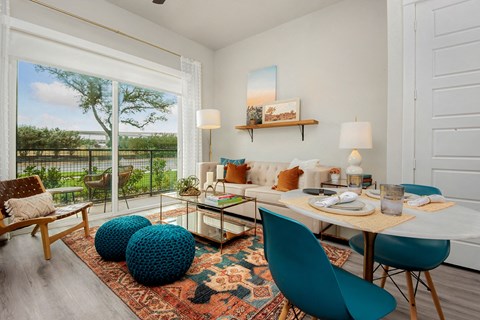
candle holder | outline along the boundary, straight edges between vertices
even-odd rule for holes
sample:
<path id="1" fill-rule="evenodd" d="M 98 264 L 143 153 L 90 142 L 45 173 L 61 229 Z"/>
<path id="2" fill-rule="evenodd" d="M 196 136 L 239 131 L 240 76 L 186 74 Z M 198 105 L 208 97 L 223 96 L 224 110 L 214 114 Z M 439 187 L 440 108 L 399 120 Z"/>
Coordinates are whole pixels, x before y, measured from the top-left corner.
<path id="1" fill-rule="evenodd" d="M 223 188 L 223 193 L 225 193 L 225 179 L 217 179 L 217 180 L 214 187 L 213 186 L 214 191 L 214 195 L 217 188 L 217 184 L 220 182 L 222 184 Z"/>
<path id="2" fill-rule="evenodd" d="M 209 189 L 211 189 L 212 194 L 215 195 L 215 190 L 213 186 L 213 184 L 212 186 L 211 184 L 207 186 L 204 192 L 205 192 L 205 197 L 208 193 Z"/>

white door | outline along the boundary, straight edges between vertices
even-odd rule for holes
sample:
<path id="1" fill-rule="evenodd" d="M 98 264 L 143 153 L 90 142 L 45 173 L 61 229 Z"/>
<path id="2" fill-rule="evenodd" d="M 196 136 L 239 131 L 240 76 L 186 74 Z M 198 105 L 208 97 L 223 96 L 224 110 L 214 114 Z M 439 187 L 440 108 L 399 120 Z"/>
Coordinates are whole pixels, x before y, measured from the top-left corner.
<path id="1" fill-rule="evenodd" d="M 415 183 L 420 184 L 433 185 L 441 189 L 444 195 L 457 203 L 480 211 L 480 0 L 432 0 L 416 4 L 416 85 L 417 97 L 415 107 L 415 156 L 416 160 Z M 472 239 L 467 241 L 452 241 L 452 252 L 447 262 L 475 269 L 480 270 L 480 239 Z"/>

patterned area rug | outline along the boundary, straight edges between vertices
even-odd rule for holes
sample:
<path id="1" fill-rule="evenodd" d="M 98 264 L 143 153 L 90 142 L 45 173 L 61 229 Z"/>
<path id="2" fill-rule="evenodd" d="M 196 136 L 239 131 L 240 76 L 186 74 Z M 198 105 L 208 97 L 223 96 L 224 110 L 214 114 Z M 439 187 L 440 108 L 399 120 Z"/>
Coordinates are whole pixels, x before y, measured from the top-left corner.
<path id="1" fill-rule="evenodd" d="M 261 226 L 257 230 L 257 238 L 253 234 L 244 236 L 225 244 L 221 256 L 217 246 L 202 242 L 197 239 L 195 259 L 187 274 L 181 279 L 171 284 L 154 287 L 148 287 L 138 284 L 130 275 L 125 262 L 112 262 L 103 260 L 95 250 L 94 239 L 98 226 L 91 229 L 91 237 L 85 238 L 82 229 L 66 236 L 62 239 L 91 270 L 119 297 L 127 304 L 140 319 L 180 319 L 184 320 L 203 319 L 215 319 L 219 320 L 234 319 L 278 319 L 283 303 L 283 297 L 273 281 L 263 252 L 263 237 Z M 325 244 L 324 249 L 332 262 L 339 267 L 345 263 L 351 252 L 347 249 L 341 249 Z M 164 213 L 164 217 L 173 217 L 184 213 L 183 208 Z M 147 216 L 154 223 L 158 223 L 159 215 Z M 295 318 L 291 309 L 290 310 L 289 319 Z M 299 318 L 303 318 L 304 314 L 300 314 Z"/>

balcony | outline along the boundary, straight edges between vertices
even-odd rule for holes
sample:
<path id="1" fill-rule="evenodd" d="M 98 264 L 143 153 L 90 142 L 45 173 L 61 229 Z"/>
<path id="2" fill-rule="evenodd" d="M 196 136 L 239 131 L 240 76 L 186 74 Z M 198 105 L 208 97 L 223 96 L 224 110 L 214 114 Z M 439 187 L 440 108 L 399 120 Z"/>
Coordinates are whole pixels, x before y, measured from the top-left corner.
<path id="1" fill-rule="evenodd" d="M 94 205 L 89 214 L 102 213 L 106 194 L 94 192 L 84 184 L 84 177 L 88 174 L 100 174 L 112 166 L 111 149 L 17 149 L 16 169 L 17 177 L 35 174 L 39 175 L 47 189 L 70 187 L 78 187 L 75 192 L 67 193 L 59 193 L 54 195 L 55 202 L 59 204 L 72 202 L 93 201 Z M 173 190 L 177 177 L 177 150 L 169 148 L 164 149 L 146 150 L 120 149 L 118 158 L 120 166 L 132 165 L 134 169 L 124 189 L 130 209 L 143 208 L 159 203 L 156 195 L 162 192 Z M 123 194 L 119 189 L 119 211 L 127 210 L 126 203 L 123 198 Z M 106 198 L 107 204 L 106 212 L 111 211 L 111 195 L 109 191 Z"/>

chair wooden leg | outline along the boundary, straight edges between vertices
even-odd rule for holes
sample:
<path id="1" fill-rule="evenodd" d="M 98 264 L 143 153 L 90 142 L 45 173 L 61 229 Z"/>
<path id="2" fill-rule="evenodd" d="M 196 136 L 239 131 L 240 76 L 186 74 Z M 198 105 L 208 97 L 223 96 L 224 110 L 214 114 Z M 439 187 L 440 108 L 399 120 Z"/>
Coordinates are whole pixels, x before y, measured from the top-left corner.
<path id="1" fill-rule="evenodd" d="M 124 199 L 126 203 L 127 209 L 129 209 L 129 207 L 126 195 L 124 188 L 122 188 L 122 192 L 124 197 Z"/>
<path id="2" fill-rule="evenodd" d="M 89 235 L 89 225 L 88 216 L 88 212 L 87 208 L 83 208 L 85 209 L 82 209 L 82 215 L 83 225 L 84 229 L 85 237 L 88 237 Z"/>
<path id="3" fill-rule="evenodd" d="M 285 320 L 287 318 L 288 312 L 291 306 L 291 303 L 286 299 L 284 299 L 284 304 L 280 315 L 278 319 L 281 320 Z"/>
<path id="4" fill-rule="evenodd" d="M 382 278 L 380 286 L 382 288 L 384 288 L 388 275 L 389 266 L 383 266 L 383 271 Z"/>
<path id="5" fill-rule="evenodd" d="M 104 214 L 106 212 L 106 208 L 107 198 L 107 193 L 109 192 L 105 191 L 104 198 Z"/>
<path id="6" fill-rule="evenodd" d="M 39 225 L 38 224 L 36 225 L 35 226 L 31 233 L 32 236 L 35 236 L 39 229 Z"/>
<path id="7" fill-rule="evenodd" d="M 431 293 L 432 299 L 434 303 L 436 309 L 439 316 L 439 319 L 444 320 L 445 320 L 445 318 L 441 307 L 439 298 L 436 291 L 432 278 L 429 271 L 424 271 L 427 282 L 429 288 Z"/>
<path id="8" fill-rule="evenodd" d="M 409 271 L 405 271 L 406 281 L 408 289 L 409 298 L 410 312 L 410 319 L 413 320 L 417 320 L 417 315 L 415 297 L 412 279 L 411 273 Z"/>
<path id="9" fill-rule="evenodd" d="M 51 258 L 50 239 L 48 229 L 48 224 L 41 224 L 39 225 L 41 233 L 44 256 L 46 260 L 50 260 Z"/>

